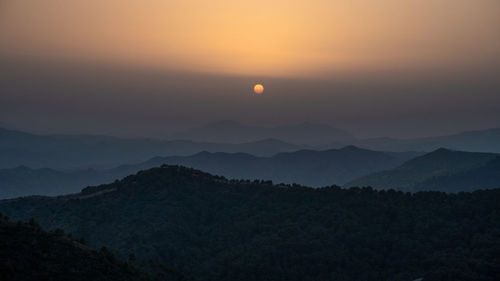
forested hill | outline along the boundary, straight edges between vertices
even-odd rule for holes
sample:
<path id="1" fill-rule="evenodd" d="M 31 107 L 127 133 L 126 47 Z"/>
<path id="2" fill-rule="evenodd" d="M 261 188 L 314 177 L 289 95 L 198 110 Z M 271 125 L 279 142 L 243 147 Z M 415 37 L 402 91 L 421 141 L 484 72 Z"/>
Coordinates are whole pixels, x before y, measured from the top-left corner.
<path id="1" fill-rule="evenodd" d="M 10 222 L 0 214 L 0 281 L 38 281 L 42 280 L 61 281 L 86 281 L 90 280 L 97 281 L 141 281 L 153 280 L 130 263 L 120 261 L 114 257 L 113 253 L 105 248 L 96 251 L 80 243 L 66 237 L 62 231 L 50 232 L 43 231 L 32 219 L 29 223 L 18 223 Z"/>
<path id="2" fill-rule="evenodd" d="M 0 210 L 15 219 L 27 219 L 33 217 L 49 229 L 60 227 L 79 236 L 84 236 L 90 246 L 107 245 L 123 257 L 134 251 L 139 264 L 147 263 L 149 259 L 180 271 L 201 281 L 264 280 L 414 280 L 420 278 L 427 280 L 496 280 L 500 273 L 500 190 L 477 191 L 470 193 L 449 194 L 434 192 L 405 193 L 393 191 L 377 191 L 370 188 L 343 189 L 335 186 L 317 189 L 299 186 L 273 185 L 269 182 L 228 180 L 196 170 L 174 166 L 164 166 L 140 172 L 112 184 L 88 188 L 76 195 L 60 197 L 32 197 L 0 201 Z"/>

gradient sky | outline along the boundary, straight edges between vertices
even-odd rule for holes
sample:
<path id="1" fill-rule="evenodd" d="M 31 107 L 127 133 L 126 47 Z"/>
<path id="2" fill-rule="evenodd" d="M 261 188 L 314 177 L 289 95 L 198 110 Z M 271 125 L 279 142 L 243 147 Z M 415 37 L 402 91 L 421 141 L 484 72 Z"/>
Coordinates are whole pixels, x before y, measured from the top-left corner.
<path id="1" fill-rule="evenodd" d="M 93 0 L 0 0 L 0 126 L 40 132 L 101 133 L 119 135 L 165 137 L 171 131 L 213 120 L 230 119 L 256 125 L 276 125 L 310 121 L 338 126 L 361 136 L 377 136 L 384 135 L 405 137 L 448 133 L 462 130 L 495 127 L 500 125 L 500 0 L 317 0 L 301 1 L 175 0 L 171 1 Z M 265 95 L 254 96 L 251 90 L 256 81 L 265 84 Z"/>

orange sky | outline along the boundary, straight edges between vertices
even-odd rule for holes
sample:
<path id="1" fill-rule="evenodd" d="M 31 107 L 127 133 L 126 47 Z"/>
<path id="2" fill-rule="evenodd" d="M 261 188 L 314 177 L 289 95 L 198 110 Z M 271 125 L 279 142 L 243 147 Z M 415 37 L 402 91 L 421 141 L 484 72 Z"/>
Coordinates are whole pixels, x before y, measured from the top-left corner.
<path id="1" fill-rule="evenodd" d="M 258 0 L 249 1 L 233 0 L 70 0 L 3 0 L 0 4 L 0 56 L 21 56 L 28 55 L 38 57 L 87 59 L 157 66 L 173 69 L 203 72 L 280 76 L 309 76 L 326 74 L 332 71 L 348 71 L 370 69 L 428 67 L 438 65 L 470 65 L 493 61 L 498 63 L 500 56 L 500 1 L 496 0 Z"/>

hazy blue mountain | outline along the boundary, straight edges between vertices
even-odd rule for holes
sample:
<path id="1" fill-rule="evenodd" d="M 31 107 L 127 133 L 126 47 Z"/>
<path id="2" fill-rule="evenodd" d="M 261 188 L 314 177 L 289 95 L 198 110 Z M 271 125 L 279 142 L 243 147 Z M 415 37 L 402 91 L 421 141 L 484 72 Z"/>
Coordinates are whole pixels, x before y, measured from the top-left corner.
<path id="1" fill-rule="evenodd" d="M 228 142 L 232 143 L 251 142 L 262 139 L 273 138 L 296 144 L 313 146 L 314 145 L 323 145 L 333 142 L 350 143 L 354 138 L 351 134 L 345 131 L 325 125 L 306 122 L 295 125 L 271 127 L 261 127 L 244 125 L 235 121 L 219 121 L 192 128 L 174 135 L 174 139 L 184 139 L 207 142 Z"/>
<path id="2" fill-rule="evenodd" d="M 166 164 L 180 165 L 197 168 L 230 178 L 261 179 L 270 180 L 277 182 L 302 184 L 316 187 L 337 184 L 342 184 L 359 177 L 374 172 L 396 167 L 405 161 L 420 154 L 411 152 L 401 153 L 371 151 L 350 146 L 342 149 L 323 151 L 302 150 L 297 152 L 281 153 L 271 157 L 259 157 L 244 153 L 216 153 L 202 152 L 189 156 L 156 157 L 142 163 L 129 165 L 122 165 L 116 168 L 100 170 L 90 169 L 67 171 L 60 171 L 52 169 L 33 169 L 22 166 L 10 169 L 0 169 L 0 198 L 10 198 L 31 195 L 60 195 L 78 192 L 83 188 L 90 185 L 109 183 L 139 171 Z"/>
<path id="3" fill-rule="evenodd" d="M 163 164 L 180 165 L 200 169 L 207 172 L 235 179 L 258 179 L 271 180 L 277 183 L 296 183 L 314 187 L 327 186 L 334 184 L 343 184 L 358 177 L 374 172 L 396 167 L 402 163 L 420 154 L 413 152 L 398 153 L 374 151 L 362 149 L 352 146 L 348 146 L 341 149 L 335 149 L 323 151 L 303 150 L 294 152 L 280 153 L 271 157 L 258 157 L 242 153 L 235 154 L 202 152 L 188 157 L 157 157 L 147 162 L 145 169 Z"/>
<path id="4" fill-rule="evenodd" d="M 408 161 L 395 169 L 375 173 L 362 177 L 347 184 L 347 186 L 370 186 L 376 188 L 393 188 L 408 191 L 435 190 L 449 192 L 470 191 L 478 189 L 496 188 L 500 188 L 500 154 L 454 151 L 442 148 Z"/>
<path id="5" fill-rule="evenodd" d="M 125 258 L 133 251 L 140 266 L 152 260 L 176 269 L 201 281 L 235 281 L 288 280 L 292 281 L 355 280 L 468 280 L 496 280 L 499 275 L 500 233 L 500 189 L 457 194 L 448 194 L 437 192 L 422 192 L 411 194 L 393 191 L 378 191 L 368 188 L 343 189 L 335 186 L 317 189 L 288 185 L 273 185 L 268 182 L 229 180 L 196 170 L 174 166 L 163 166 L 136 173 L 112 184 L 90 187 L 77 194 L 58 197 L 30 197 L 0 201 L 0 211 L 16 220 L 34 218 L 46 229 L 62 228 L 78 237 L 84 236 L 89 246 L 98 247 L 105 245 L 115 250 L 120 258 Z"/>
<path id="6" fill-rule="evenodd" d="M 62 170 L 89 168 L 110 168 L 125 164 L 130 164 L 142 162 L 157 156 L 188 156 L 202 151 L 234 153 L 246 153 L 258 156 L 271 156 L 281 152 L 291 152 L 303 149 L 323 150 L 337 148 L 352 144 L 369 149 L 384 151 L 431 151 L 440 147 L 471 151 L 500 152 L 500 129 L 494 129 L 483 131 L 468 132 L 443 137 L 402 140 L 384 138 L 364 140 L 358 140 L 341 133 L 337 134 L 335 129 L 323 126 L 306 123 L 296 126 L 273 128 L 247 128 L 249 133 L 244 133 L 246 127 L 242 125 L 232 125 L 242 131 L 229 130 L 225 134 L 223 129 L 216 129 L 226 123 L 235 124 L 232 122 L 222 122 L 205 128 L 207 133 L 221 139 L 227 137 L 226 142 L 233 141 L 240 136 L 251 134 L 252 138 L 258 139 L 265 134 L 266 138 L 251 142 L 235 144 L 229 143 L 198 142 L 183 140 L 126 139 L 104 136 L 74 135 L 49 135 L 45 136 L 4 129 L 0 129 L 0 168 L 12 168 L 23 165 L 33 168 L 50 168 Z M 286 142 L 302 138 L 303 142 L 310 137 L 324 140 L 330 143 L 313 146 L 296 145 Z M 273 139 L 268 136 L 277 136 L 285 140 Z M 331 143 L 334 138 L 336 143 Z"/>
<path id="7" fill-rule="evenodd" d="M 268 156 L 281 152 L 298 150 L 305 147 L 290 144 L 285 142 L 273 139 L 268 139 L 247 143 L 237 144 L 198 142 L 180 140 L 168 141 L 148 139 L 126 139 L 103 136 L 75 135 L 51 135 L 45 136 L 4 129 L 0 129 L 0 168 L 11 168 L 23 165 L 34 168 L 51 168 L 60 169 L 87 168 L 91 167 L 98 168 L 109 168 L 128 163 L 136 163 L 144 161 L 156 156 L 189 155 L 202 151 L 221 152 L 241 152 L 250 153 L 255 155 Z"/>
<path id="8" fill-rule="evenodd" d="M 472 131 L 468 131 L 455 134 L 435 137 L 418 138 L 410 139 L 378 138 L 356 140 L 350 143 L 365 148 L 386 151 L 425 151 L 429 152 L 442 147 L 455 150 L 475 152 L 487 152 L 500 153 L 500 128 L 496 128 L 492 129 Z M 331 147 L 337 147 L 338 143 L 333 143 Z"/>

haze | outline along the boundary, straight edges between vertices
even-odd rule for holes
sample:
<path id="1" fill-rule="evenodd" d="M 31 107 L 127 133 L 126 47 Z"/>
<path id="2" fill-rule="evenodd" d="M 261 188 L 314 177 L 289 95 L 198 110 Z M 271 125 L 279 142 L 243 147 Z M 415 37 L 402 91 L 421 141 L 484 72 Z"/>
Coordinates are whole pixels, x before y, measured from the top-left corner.
<path id="1" fill-rule="evenodd" d="M 449 133 L 463 130 L 496 127 L 500 124 L 500 68 L 500 2 L 495 0 L 470 0 L 290 1 L 123 1 L 113 0 L 101 1 L 14 0 L 0 2 L 0 126 L 44 133 L 100 133 L 116 135 L 166 137 L 170 132 L 211 121 L 226 119 L 267 126 L 308 121 L 332 125 L 351 131 L 360 136 L 392 136 L 407 137 Z M 262 82 L 266 90 L 260 98 L 253 95 L 252 86 Z"/>

